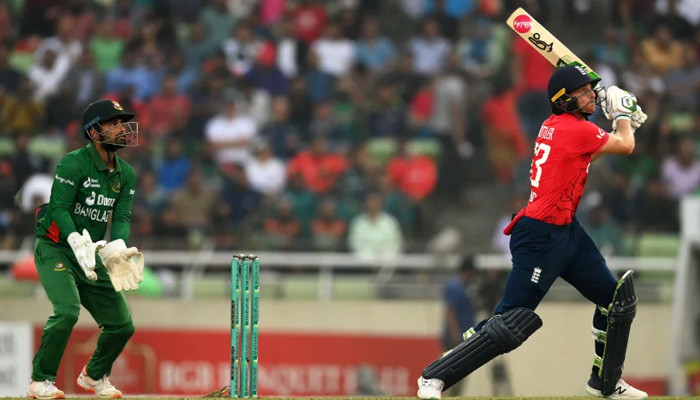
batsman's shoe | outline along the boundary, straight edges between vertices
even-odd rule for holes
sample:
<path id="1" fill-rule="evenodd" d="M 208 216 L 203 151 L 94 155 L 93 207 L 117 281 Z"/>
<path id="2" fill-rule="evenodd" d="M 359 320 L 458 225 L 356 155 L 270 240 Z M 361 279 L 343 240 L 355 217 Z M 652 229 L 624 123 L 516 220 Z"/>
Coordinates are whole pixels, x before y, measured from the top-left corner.
<path id="1" fill-rule="evenodd" d="M 598 378 L 591 377 L 586 387 L 586 391 L 590 396 L 603 397 L 614 400 L 642 400 L 647 399 L 648 396 L 646 392 L 637 389 L 627 383 L 623 379 L 619 379 L 613 393 L 608 396 L 603 396 L 600 390 L 601 388 L 601 380 Z"/>
<path id="2" fill-rule="evenodd" d="M 106 375 L 102 378 L 98 380 L 95 380 L 89 377 L 86 372 L 85 366 L 77 379 L 77 384 L 87 391 L 94 393 L 101 398 L 122 398 L 122 393 L 113 386 Z"/>
<path id="3" fill-rule="evenodd" d="M 417 397 L 421 399 L 428 400 L 428 399 L 439 400 L 441 396 L 444 385 L 443 381 L 439 379 L 427 379 L 422 376 L 418 378 L 418 388 Z"/>
<path id="4" fill-rule="evenodd" d="M 56 387 L 54 382 L 49 380 L 42 381 L 30 381 L 29 389 L 27 393 L 27 397 L 34 399 L 65 399 L 65 395 L 63 391 L 60 390 Z"/>

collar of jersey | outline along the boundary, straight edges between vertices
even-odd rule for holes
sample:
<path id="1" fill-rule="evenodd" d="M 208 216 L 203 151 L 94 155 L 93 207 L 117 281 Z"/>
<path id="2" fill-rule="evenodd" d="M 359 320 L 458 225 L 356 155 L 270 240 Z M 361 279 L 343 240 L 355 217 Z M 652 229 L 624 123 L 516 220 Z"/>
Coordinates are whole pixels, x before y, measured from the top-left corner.
<path id="1" fill-rule="evenodd" d="M 100 155 L 95 147 L 93 142 L 91 142 L 86 146 L 88 153 L 89 153 L 94 165 L 100 170 L 108 170 L 108 168 L 102 159 Z M 120 164 L 119 159 L 115 153 L 115 169 L 117 172 L 121 172 Z"/>

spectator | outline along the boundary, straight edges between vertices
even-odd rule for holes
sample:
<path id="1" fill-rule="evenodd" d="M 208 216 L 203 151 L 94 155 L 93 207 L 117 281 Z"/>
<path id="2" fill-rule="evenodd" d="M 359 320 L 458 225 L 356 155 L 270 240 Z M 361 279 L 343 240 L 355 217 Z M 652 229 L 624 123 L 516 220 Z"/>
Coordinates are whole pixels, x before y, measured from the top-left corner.
<path id="1" fill-rule="evenodd" d="M 279 96 L 272 100 L 271 121 L 262 128 L 260 134 L 269 144 L 275 157 L 285 161 L 289 160 L 293 155 L 300 151 L 303 143 L 302 139 L 297 128 L 290 120 L 290 107 L 288 98 Z"/>
<path id="2" fill-rule="evenodd" d="M 288 163 L 288 176 L 300 175 L 303 178 L 304 186 L 309 190 L 315 193 L 326 193 L 332 190 L 341 174 L 347 170 L 347 160 L 340 154 L 329 152 L 327 139 L 322 136 L 317 136 L 312 139 L 309 150 L 298 154 Z"/>
<path id="3" fill-rule="evenodd" d="M 300 71 L 306 65 L 306 54 L 307 46 L 302 44 L 293 34 L 293 21 L 288 18 L 284 18 L 279 25 L 279 31 L 276 36 L 277 38 L 277 67 L 290 79 L 298 75 Z"/>
<path id="4" fill-rule="evenodd" d="M 697 53 L 692 51 L 686 51 L 683 55 L 683 61 L 680 67 L 671 67 L 665 77 L 666 86 L 668 90 L 669 100 L 668 105 L 671 110 L 698 111 L 700 99 L 698 96 L 700 89 L 700 66 Z"/>
<path id="5" fill-rule="evenodd" d="M 590 212 L 586 226 L 586 230 L 593 241 L 604 256 L 618 256 L 623 255 L 624 251 L 621 233 L 618 227 L 610 217 L 610 213 L 603 203 L 593 207 Z"/>
<path id="6" fill-rule="evenodd" d="M 399 224 L 396 218 L 382 210 L 382 198 L 377 194 L 369 194 L 365 202 L 365 211 L 353 219 L 350 225 L 348 243 L 349 247 L 356 257 L 363 261 L 386 262 L 394 260 L 402 253 L 403 239 Z"/>
<path id="7" fill-rule="evenodd" d="M 397 60 L 397 52 L 393 43 L 386 37 L 381 35 L 379 23 L 374 19 L 365 19 L 362 29 L 362 35 L 356 45 L 356 55 L 357 63 L 374 72 L 379 72 L 387 70 Z"/>
<path id="8" fill-rule="evenodd" d="M 424 21 L 422 35 L 412 38 L 407 45 L 413 57 L 413 67 L 415 72 L 420 75 L 427 76 L 442 72 L 446 63 L 447 57 L 451 50 L 451 46 L 448 40 L 440 35 L 440 29 L 436 20 L 428 18 Z"/>
<path id="9" fill-rule="evenodd" d="M 105 76 L 95 65 L 95 59 L 92 53 L 86 49 L 78 59 L 73 67 L 69 71 L 64 81 L 64 85 L 72 89 L 73 97 L 71 101 L 74 108 L 82 112 L 92 100 L 101 96 L 105 93 Z"/>
<path id="10" fill-rule="evenodd" d="M 330 102 L 319 102 L 314 107 L 314 115 L 309 126 L 309 132 L 311 137 L 322 137 L 326 139 L 330 150 L 341 154 L 348 144 L 347 140 L 343 136 L 340 124 L 335 118 L 332 112 L 332 107 Z"/>
<path id="11" fill-rule="evenodd" d="M 272 97 L 270 93 L 264 89 L 258 87 L 250 80 L 245 79 L 239 82 L 238 88 L 242 97 L 245 113 L 249 115 L 255 122 L 257 126 L 262 126 L 269 122 Z"/>
<path id="12" fill-rule="evenodd" d="M 221 169 L 225 169 L 230 166 L 242 168 L 251 158 L 249 148 L 251 141 L 257 134 L 257 127 L 253 119 L 249 116 L 239 112 L 242 102 L 240 96 L 229 90 L 224 95 L 222 112 L 209 120 L 205 129 L 205 133 L 209 151 L 212 155 Z"/>
<path id="13" fill-rule="evenodd" d="M 454 5 L 458 4 L 461 6 L 473 7 L 473 1 L 468 0 L 452 1 L 449 2 L 453 9 L 448 11 L 447 6 L 448 0 L 428 0 L 426 6 L 425 12 L 433 19 L 435 20 L 440 28 L 440 35 L 452 42 L 456 42 L 458 38 L 460 24 L 457 15 L 464 14 L 465 12 L 461 10 L 458 11 L 454 9 Z"/>
<path id="14" fill-rule="evenodd" d="M 216 42 L 212 41 L 208 34 L 208 28 L 206 24 L 202 22 L 194 22 L 189 27 L 189 35 L 181 40 L 180 44 L 182 52 L 185 56 L 187 68 L 195 69 L 199 69 L 209 57 L 214 55 L 216 51 L 220 46 L 220 42 Z"/>
<path id="15" fill-rule="evenodd" d="M 211 219 L 214 213 L 215 203 L 218 197 L 218 193 L 214 190 L 205 186 L 201 172 L 196 168 L 189 171 L 185 186 L 175 191 L 171 196 L 169 208 L 179 217 L 179 221 L 183 229 L 187 231 L 190 235 L 194 232 L 207 232 L 211 224 Z"/>
<path id="16" fill-rule="evenodd" d="M 475 305 L 479 302 L 473 298 L 479 296 L 475 284 L 476 267 L 472 256 L 467 255 L 462 258 L 458 268 L 458 273 L 447 281 L 443 288 L 443 295 L 444 315 L 441 341 L 443 352 L 450 350 L 464 340 L 462 335 L 475 324 L 477 310 Z M 449 389 L 449 395 L 460 396 L 464 389 L 466 380 L 464 379 Z"/>
<path id="17" fill-rule="evenodd" d="M 671 196 L 676 199 L 681 199 L 684 195 L 689 195 L 697 191 L 700 186 L 700 162 L 695 156 L 695 145 L 691 139 L 681 139 L 678 144 L 676 155 L 669 155 L 663 162 L 661 168 L 662 180 L 668 189 Z"/>
<path id="18" fill-rule="evenodd" d="M 662 233 L 678 232 L 679 226 L 679 202 L 674 197 L 670 195 L 667 188 L 658 176 L 652 176 L 646 183 L 640 194 L 639 199 L 638 217 L 635 221 L 639 232 Z"/>
<path id="19" fill-rule="evenodd" d="M 523 129 L 530 142 L 534 142 L 537 136 L 542 121 L 546 119 L 551 113 L 547 92 L 548 77 L 552 75 L 553 66 L 524 40 L 513 40 L 511 48 L 513 55 L 511 65 L 511 73 L 514 78 L 513 82 L 520 93 L 517 107 Z"/>
<path id="20" fill-rule="evenodd" d="M 309 45 L 317 40 L 321 35 L 325 28 L 328 17 L 326 8 L 316 0 L 300 0 L 298 6 L 291 11 L 292 18 L 294 26 L 295 37 L 305 44 Z"/>
<path id="21" fill-rule="evenodd" d="M 58 57 L 58 48 L 48 46 L 35 52 L 35 63 L 27 70 L 27 75 L 31 83 L 33 90 L 33 99 L 38 102 L 44 103 L 47 98 L 57 93 L 70 67 L 70 62 L 68 58 L 62 57 Z"/>
<path id="22" fill-rule="evenodd" d="M 138 64 L 138 53 L 133 49 L 125 48 L 122 54 L 121 63 L 107 72 L 106 77 L 107 91 L 112 93 L 119 92 L 127 88 L 134 88 L 134 97 L 139 100 L 145 100 L 157 92 L 157 88 L 158 82 L 153 79 L 154 77 L 151 71 L 144 65 Z"/>
<path id="23" fill-rule="evenodd" d="M 175 76 L 177 81 L 176 86 L 178 93 L 187 94 L 189 99 L 194 85 L 199 78 L 198 69 L 188 67 L 186 63 L 186 59 L 183 53 L 179 51 L 175 51 L 168 55 L 166 69 L 167 67 L 167 73 Z"/>
<path id="24" fill-rule="evenodd" d="M 640 47 L 646 63 L 650 65 L 654 72 L 662 76 L 666 74 L 671 68 L 676 68 L 681 66 L 683 62 L 683 53 L 687 50 L 683 43 L 673 38 L 671 31 L 666 25 L 660 25 L 655 28 L 652 36 L 641 41 Z"/>
<path id="25" fill-rule="evenodd" d="M 176 122 L 180 120 L 189 120 L 192 112 L 192 106 L 189 97 L 177 91 L 177 76 L 172 74 L 165 77 L 161 93 L 155 95 L 147 102 L 146 107 L 147 111 L 151 118 L 150 132 L 153 137 L 158 137 L 168 134 L 174 130 Z"/>
<path id="26" fill-rule="evenodd" d="M 118 65 L 121 59 L 121 56 L 125 46 L 125 40 L 118 35 L 116 23 L 114 20 L 107 20 L 98 25 L 96 34 L 92 38 L 89 45 L 91 51 L 97 61 L 96 64 L 98 70 L 103 73 L 112 69 Z"/>
<path id="27" fill-rule="evenodd" d="M 465 30 L 465 34 L 458 43 L 456 47 L 456 52 L 461 68 L 467 73 L 469 77 L 477 81 L 490 78 L 501 70 L 505 55 L 498 37 L 496 33 L 497 29 L 492 22 L 484 18 L 478 18 L 472 26 L 468 26 Z"/>
<path id="28" fill-rule="evenodd" d="M 508 86 L 508 82 L 498 80 L 494 86 L 494 93 L 482 104 L 480 116 L 484 126 L 486 140 L 490 163 L 499 182 L 506 184 L 513 182 L 517 168 L 528 161 L 529 147 L 522 129 L 516 107 L 518 96 L 517 89 Z"/>
<path id="29" fill-rule="evenodd" d="M 293 205 L 290 199 L 283 196 L 277 201 L 275 210 L 272 215 L 265 219 L 263 226 L 264 238 L 264 246 L 268 249 L 282 251 L 288 251 L 295 250 L 299 245 L 299 241 L 301 234 L 301 223 L 293 211 Z"/>
<path id="30" fill-rule="evenodd" d="M 355 50 L 353 41 L 341 36 L 338 25 L 333 22 L 325 26 L 324 35 L 312 44 L 311 52 L 315 53 L 318 57 L 318 69 L 323 72 L 333 76 L 337 78 L 348 73 L 353 66 L 355 61 Z"/>
<path id="31" fill-rule="evenodd" d="M 319 64 L 320 63 L 318 54 L 312 50 L 308 55 L 309 56 L 308 69 L 304 77 L 305 84 L 307 91 L 307 96 L 313 103 L 317 103 L 328 100 L 334 96 L 336 79 L 333 75 L 321 70 Z"/>
<path id="32" fill-rule="evenodd" d="M 247 23 L 241 23 L 235 29 L 232 36 L 224 41 L 222 48 L 226 57 L 226 61 L 230 72 L 235 76 L 240 77 L 246 75 L 253 65 L 257 56 L 261 43 L 254 35 L 252 27 Z"/>
<path id="33" fill-rule="evenodd" d="M 424 199 L 432 193 L 436 185 L 437 179 L 437 169 L 434 160 L 429 157 L 417 153 L 416 150 L 410 148 L 406 141 L 399 141 L 398 154 L 390 160 L 387 170 L 391 184 L 405 195 L 415 201 L 419 201 Z"/>
<path id="34" fill-rule="evenodd" d="M 311 120 L 313 111 L 313 101 L 305 79 L 301 77 L 293 78 L 289 97 L 288 95 L 289 105 L 289 121 L 298 131 L 305 143 L 307 138 L 308 126 Z"/>
<path id="35" fill-rule="evenodd" d="M 11 49 L 8 42 L 0 40 L 0 89 L 6 94 L 14 94 L 22 77 L 21 73 L 9 63 Z"/>
<path id="36" fill-rule="evenodd" d="M 346 219 L 350 219 L 354 217 L 362 211 L 364 200 L 368 193 L 372 190 L 378 190 L 375 176 L 381 172 L 381 167 L 376 164 L 371 158 L 368 152 L 366 144 L 360 143 L 351 149 L 348 161 L 348 167 L 339 179 L 340 181 L 337 187 L 341 200 L 337 203 L 339 213 Z"/>
<path id="37" fill-rule="evenodd" d="M 394 80 L 390 79 L 383 79 L 378 85 L 376 100 L 367 117 L 367 126 L 368 136 L 374 138 L 383 137 L 394 138 L 405 137 L 407 134 L 406 124 L 407 112 L 405 104 L 397 92 Z"/>
<path id="38" fill-rule="evenodd" d="M 276 52 L 274 45 L 270 42 L 266 42 L 261 45 L 255 62 L 244 78 L 256 87 L 265 91 L 271 96 L 285 96 L 289 91 L 289 80 L 275 64 Z"/>
<path id="39" fill-rule="evenodd" d="M 30 83 L 27 78 L 22 78 L 19 82 L 17 90 L 14 95 L 6 95 L 3 100 L 0 115 L 0 132 L 6 133 L 27 132 L 36 133 L 44 120 L 45 110 L 43 103 L 33 100 Z"/>
<path id="40" fill-rule="evenodd" d="M 334 198 L 328 197 L 322 200 L 317 214 L 314 218 L 311 224 L 312 244 L 312 248 L 317 251 L 338 251 L 342 250 L 345 244 L 345 236 L 347 232 L 347 223 L 337 215 L 336 204 Z"/>
<path id="41" fill-rule="evenodd" d="M 246 164 L 245 169 L 246 177 L 251 189 L 266 196 L 272 196 L 281 192 L 285 186 L 286 180 L 286 172 L 284 163 L 278 159 L 274 157 L 270 145 L 263 139 L 259 139 L 253 143 L 254 153 L 254 158 Z"/>
<path id="42" fill-rule="evenodd" d="M 164 158 L 157 169 L 157 182 L 159 187 L 168 193 L 178 190 L 185 185 L 192 170 L 192 163 L 190 159 L 183 154 L 181 141 L 171 136 L 164 137 L 166 142 Z"/>
<path id="43" fill-rule="evenodd" d="M 42 40 L 37 50 L 38 58 L 41 58 L 44 53 L 47 49 L 51 49 L 55 51 L 57 63 L 61 64 L 66 63 L 70 68 L 83 52 L 83 44 L 76 38 L 75 23 L 75 19 L 69 15 L 63 14 L 58 19 L 55 36 L 48 37 Z"/>
<path id="44" fill-rule="evenodd" d="M 235 14 L 230 13 L 227 4 L 227 0 L 213 0 L 201 10 L 199 20 L 204 26 L 208 43 L 214 46 L 220 46 L 231 34 L 237 25 L 237 19 Z"/>

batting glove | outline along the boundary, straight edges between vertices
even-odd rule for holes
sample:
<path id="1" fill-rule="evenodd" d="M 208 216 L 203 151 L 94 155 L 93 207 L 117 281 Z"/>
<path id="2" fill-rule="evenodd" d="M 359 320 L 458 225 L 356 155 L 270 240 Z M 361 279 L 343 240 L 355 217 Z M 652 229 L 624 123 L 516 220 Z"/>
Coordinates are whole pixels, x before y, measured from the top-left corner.
<path id="1" fill-rule="evenodd" d="M 623 90 L 616 86 L 611 86 L 607 91 L 605 97 L 605 107 L 603 107 L 603 111 L 607 118 L 613 120 L 613 127 L 617 127 L 615 121 L 619 119 L 630 119 L 632 114 L 636 112 L 638 107 L 636 97 L 631 93 Z"/>
<path id="2" fill-rule="evenodd" d="M 95 256 L 96 251 L 102 249 L 106 243 L 104 240 L 93 243 L 89 233 L 86 229 L 83 229 L 82 235 L 77 232 L 73 232 L 67 236 L 67 240 L 74 254 L 79 265 L 84 272 L 87 278 L 92 281 L 96 281 L 97 277 L 95 270 L 96 261 Z"/>

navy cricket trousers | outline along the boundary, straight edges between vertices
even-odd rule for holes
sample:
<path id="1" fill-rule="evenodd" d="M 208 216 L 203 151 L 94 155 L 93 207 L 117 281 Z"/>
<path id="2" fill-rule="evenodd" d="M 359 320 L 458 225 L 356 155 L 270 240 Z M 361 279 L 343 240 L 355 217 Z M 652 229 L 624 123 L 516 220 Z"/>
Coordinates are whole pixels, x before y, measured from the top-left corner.
<path id="1" fill-rule="evenodd" d="M 562 226 L 550 224 L 527 217 L 522 217 L 513 228 L 510 241 L 513 267 L 508 277 L 503 297 L 494 313 L 499 314 L 514 308 L 523 307 L 534 310 L 546 294 L 556 279 L 560 277 L 577 289 L 584 297 L 599 306 L 606 307 L 611 303 L 617 283 L 617 279 L 608 268 L 605 260 L 591 239 L 575 218 L 569 225 Z M 607 319 L 599 312 L 595 312 L 593 326 L 602 330 L 607 330 Z"/>

